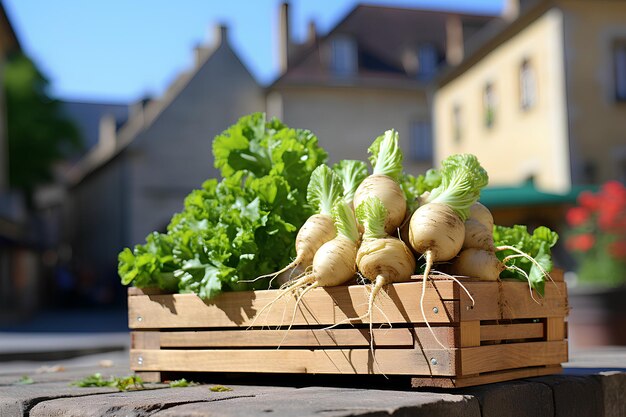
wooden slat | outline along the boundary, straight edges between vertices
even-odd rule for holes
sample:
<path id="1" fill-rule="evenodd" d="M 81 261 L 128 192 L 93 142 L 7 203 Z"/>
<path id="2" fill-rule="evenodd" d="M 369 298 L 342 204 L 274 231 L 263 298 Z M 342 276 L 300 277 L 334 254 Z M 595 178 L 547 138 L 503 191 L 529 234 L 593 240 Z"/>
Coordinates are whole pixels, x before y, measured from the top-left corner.
<path id="1" fill-rule="evenodd" d="M 255 322 L 254 316 L 277 297 L 277 290 L 251 292 L 225 293 L 206 304 L 194 294 L 156 295 L 138 295 L 128 297 L 129 325 L 130 329 L 237 327 L 260 326 L 273 326 L 290 323 L 295 305 L 295 297 L 286 296 L 261 313 Z M 310 291 L 303 298 L 294 318 L 293 325 L 329 325 L 366 314 L 368 293 L 363 286 L 342 286 L 344 287 L 321 288 Z M 377 304 L 385 312 L 384 316 L 376 307 L 373 313 L 373 323 L 392 323 L 423 322 L 420 306 L 421 282 L 410 282 L 388 285 L 386 294 L 379 296 Z M 442 323 L 458 322 L 458 301 L 442 301 L 442 297 L 452 297 L 454 293 L 454 283 L 450 281 L 428 283 L 424 304 L 427 319 L 431 324 Z"/>
<path id="2" fill-rule="evenodd" d="M 557 374 L 562 373 L 562 367 L 558 365 L 556 366 L 548 366 L 524 368 L 495 372 L 479 375 L 464 377 L 452 378 L 444 377 L 412 378 L 411 383 L 414 388 L 423 387 L 452 388 L 458 388 L 500 382 L 522 378 L 529 378 L 539 376 Z"/>
<path id="3" fill-rule="evenodd" d="M 553 317 L 546 319 L 546 340 L 552 341 L 561 340 L 565 339 L 565 326 L 564 317 Z"/>
<path id="4" fill-rule="evenodd" d="M 427 350 L 423 352 L 413 349 L 385 349 L 375 350 L 376 364 L 368 349 L 305 350 L 295 349 L 278 350 L 274 349 L 256 350 L 130 350 L 131 369 L 135 371 L 151 371 L 155 370 L 189 372 L 249 372 L 327 374 L 372 374 L 403 375 L 439 375 L 454 376 L 456 369 L 456 350 Z"/>
<path id="5" fill-rule="evenodd" d="M 160 337 L 160 332 L 156 331 L 143 331 L 141 332 L 131 332 L 131 347 L 137 349 L 157 349 L 161 346 Z"/>
<path id="6" fill-rule="evenodd" d="M 499 371 L 509 369 L 527 367 L 546 365 L 556 365 L 567 361 L 567 343 L 564 341 L 556 341 L 552 342 L 535 342 L 506 344 L 464 348 L 461 349 L 461 375 L 478 374 L 486 372 Z"/>
<path id="7" fill-rule="evenodd" d="M 475 301 L 474 306 L 465 292 L 460 293 L 461 303 L 460 309 L 461 321 L 476 320 L 521 319 L 529 318 L 564 317 L 567 313 L 567 300 L 565 283 L 557 282 L 556 284 L 546 283 L 544 299 L 535 294 L 536 301 L 531 298 L 527 283 L 515 281 L 502 281 L 500 290 L 498 283 L 490 282 L 469 282 L 464 284 L 472 295 Z"/>
<path id="8" fill-rule="evenodd" d="M 481 336 L 481 330 L 480 321 L 468 321 L 464 322 L 461 322 L 459 331 L 460 333 L 460 346 L 463 347 L 480 346 Z"/>
<path id="9" fill-rule="evenodd" d="M 504 340 L 517 339 L 540 338 L 544 337 L 544 323 L 519 323 L 517 324 L 504 324 L 482 325 L 480 329 L 480 340 L 483 341 Z"/>
<path id="10" fill-rule="evenodd" d="M 262 330 L 232 330 L 161 332 L 161 347 L 167 348 L 176 347 L 196 347 L 209 348 L 224 347 L 239 348 L 262 347 L 308 347 L 312 348 L 342 346 L 355 346 L 368 347 L 370 343 L 369 329 L 360 329 L 353 328 L 349 329 L 316 330 L 308 329 L 275 330 L 266 329 Z M 400 346 L 413 347 L 413 336 L 410 329 L 404 328 L 392 329 L 374 329 L 374 339 L 377 347 L 392 346 Z"/>

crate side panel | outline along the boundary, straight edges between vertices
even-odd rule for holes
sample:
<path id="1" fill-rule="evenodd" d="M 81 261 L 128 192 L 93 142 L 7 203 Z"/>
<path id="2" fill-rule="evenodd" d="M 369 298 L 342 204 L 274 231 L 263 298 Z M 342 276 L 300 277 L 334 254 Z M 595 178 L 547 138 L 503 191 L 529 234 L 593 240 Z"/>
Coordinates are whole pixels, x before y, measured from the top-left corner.
<path id="1" fill-rule="evenodd" d="M 535 301 L 530 295 L 528 284 L 522 282 L 502 281 L 501 283 L 495 282 L 472 282 L 464 284 L 472 295 L 474 302 L 462 291 L 460 295 L 461 300 L 460 311 L 462 321 L 471 320 L 525 319 L 530 318 L 563 317 L 567 315 L 567 300 L 565 283 L 559 282 L 546 284 L 545 296 L 541 298 L 535 294 Z"/>
<path id="2" fill-rule="evenodd" d="M 277 292 L 273 290 L 224 294 L 209 303 L 192 294 L 154 295 L 134 296 L 128 297 L 129 318 L 129 327 L 133 329 L 236 327 L 289 325 L 293 314 L 293 325 L 329 325 L 364 315 L 367 311 L 367 290 L 362 286 L 354 286 L 328 292 L 323 288 L 312 290 L 303 297 L 294 316 L 295 297 L 285 296 L 268 308 L 261 310 L 275 299 Z M 373 323 L 420 323 L 424 322 L 419 305 L 421 285 L 404 286 L 403 291 L 397 291 L 393 285 L 385 295 L 381 295 L 376 303 L 385 311 L 384 315 L 376 308 L 373 317 Z M 434 287 L 430 287 L 426 292 L 425 303 L 426 318 L 431 324 L 457 322 L 459 317 L 458 310 L 459 301 L 442 301 Z"/>
<path id="3" fill-rule="evenodd" d="M 464 348 L 461 349 L 461 375 L 468 375 L 509 369 L 548 365 L 556 365 L 567 361 L 567 341 L 554 341 L 552 342 L 539 342 L 517 343 Z"/>
<path id="4" fill-rule="evenodd" d="M 177 331 L 161 331 L 161 346 L 165 348 L 182 347 L 221 348 L 279 347 L 315 347 L 354 346 L 368 347 L 370 343 L 369 329 L 352 328 L 327 330 L 319 329 L 304 329 L 278 330 L 269 329 L 259 330 L 252 329 L 248 330 Z M 392 329 L 374 329 L 374 339 L 377 347 L 394 346 L 412 347 L 414 343 L 414 337 L 410 329 L 404 328 L 396 328 Z"/>
<path id="5" fill-rule="evenodd" d="M 450 350 L 382 349 L 375 351 L 376 364 L 369 349 L 345 349 L 323 350 L 287 349 L 283 350 L 269 349 L 249 350 L 130 350 L 131 369 L 135 371 L 223 372 L 303 373 L 314 374 L 357 374 L 424 375 L 455 376 L 457 351 Z"/>

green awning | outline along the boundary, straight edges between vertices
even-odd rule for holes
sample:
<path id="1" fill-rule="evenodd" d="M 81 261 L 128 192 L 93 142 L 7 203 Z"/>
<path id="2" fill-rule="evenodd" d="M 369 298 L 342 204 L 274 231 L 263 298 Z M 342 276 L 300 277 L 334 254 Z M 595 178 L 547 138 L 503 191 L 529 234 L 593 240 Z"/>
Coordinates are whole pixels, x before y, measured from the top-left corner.
<path id="1" fill-rule="evenodd" d="M 490 208 L 513 207 L 520 207 L 544 205 L 574 204 L 580 192 L 585 191 L 597 191 L 599 187 L 596 185 L 578 185 L 571 187 L 569 192 L 562 194 L 558 194 L 546 193 L 538 190 L 532 181 L 528 181 L 518 186 L 508 187 L 488 187 L 481 191 L 480 202 Z"/>

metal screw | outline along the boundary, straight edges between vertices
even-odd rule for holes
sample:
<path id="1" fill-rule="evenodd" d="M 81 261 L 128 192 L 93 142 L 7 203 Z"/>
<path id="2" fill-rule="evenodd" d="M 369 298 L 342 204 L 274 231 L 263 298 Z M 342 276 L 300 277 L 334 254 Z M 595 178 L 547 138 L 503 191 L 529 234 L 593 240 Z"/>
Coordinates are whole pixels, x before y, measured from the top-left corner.
<path id="1" fill-rule="evenodd" d="M 137 361 L 138 365 L 142 365 L 143 363 L 143 358 L 142 356 L 138 356 Z"/>
<path id="2" fill-rule="evenodd" d="M 137 320 L 138 322 L 142 322 L 143 321 L 143 317 L 141 316 L 137 316 Z"/>
<path id="3" fill-rule="evenodd" d="M 438 362 L 436 358 L 432 358 L 431 357 L 430 362 L 433 366 L 435 366 L 439 363 Z"/>
<path id="4" fill-rule="evenodd" d="M 438 314 L 439 310 L 438 307 L 433 307 L 433 312 L 436 314 Z"/>

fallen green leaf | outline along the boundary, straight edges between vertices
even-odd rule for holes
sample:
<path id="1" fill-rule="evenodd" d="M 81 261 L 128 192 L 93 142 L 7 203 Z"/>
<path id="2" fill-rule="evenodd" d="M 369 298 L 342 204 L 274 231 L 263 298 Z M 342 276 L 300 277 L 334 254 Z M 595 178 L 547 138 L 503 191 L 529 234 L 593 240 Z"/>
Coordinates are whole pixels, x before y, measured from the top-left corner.
<path id="1" fill-rule="evenodd" d="M 232 391 L 232 388 L 220 385 L 216 385 L 209 388 L 212 392 L 223 392 Z"/>
<path id="2" fill-rule="evenodd" d="M 192 381 L 188 381 L 184 378 L 182 378 L 182 379 L 170 381 L 169 383 L 169 387 L 189 387 L 194 386 L 199 384 L 197 383 Z"/>
<path id="3" fill-rule="evenodd" d="M 29 385 L 34 383 L 34 381 L 30 376 L 24 375 L 18 380 L 13 384 L 16 385 Z"/>
<path id="4" fill-rule="evenodd" d="M 100 373 L 95 373 L 80 380 L 73 382 L 69 385 L 81 387 L 110 387 L 115 388 L 121 391 L 144 389 L 143 382 L 140 377 L 133 375 L 125 377 L 116 377 L 112 376 L 108 379 L 104 379 Z"/>

